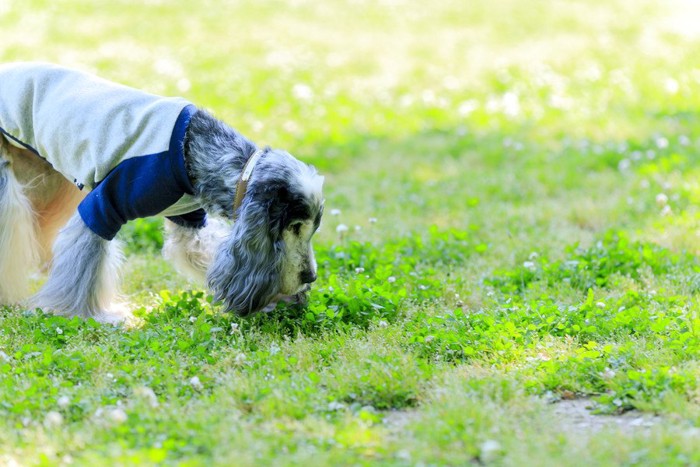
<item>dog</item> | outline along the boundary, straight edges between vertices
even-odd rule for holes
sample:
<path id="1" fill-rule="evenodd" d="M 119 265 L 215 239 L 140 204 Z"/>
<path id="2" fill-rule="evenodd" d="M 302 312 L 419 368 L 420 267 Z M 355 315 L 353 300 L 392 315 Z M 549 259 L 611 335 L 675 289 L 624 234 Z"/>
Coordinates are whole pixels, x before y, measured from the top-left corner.
<path id="1" fill-rule="evenodd" d="M 184 99 L 159 97 L 79 71 L 51 64 L 23 62 L 0 65 L 0 304 L 25 304 L 58 314 L 110 321 L 123 319 L 112 308 L 117 291 L 119 267 L 123 259 L 115 235 L 128 220 L 156 215 L 165 216 L 164 256 L 181 272 L 210 289 L 226 311 L 244 315 L 272 309 L 279 300 L 303 303 L 318 273 L 311 241 L 323 214 L 322 178 L 313 167 L 278 149 L 261 148 L 229 126 Z M 29 278 L 38 268 L 48 272 L 46 283 L 34 296 L 28 297 Z"/>

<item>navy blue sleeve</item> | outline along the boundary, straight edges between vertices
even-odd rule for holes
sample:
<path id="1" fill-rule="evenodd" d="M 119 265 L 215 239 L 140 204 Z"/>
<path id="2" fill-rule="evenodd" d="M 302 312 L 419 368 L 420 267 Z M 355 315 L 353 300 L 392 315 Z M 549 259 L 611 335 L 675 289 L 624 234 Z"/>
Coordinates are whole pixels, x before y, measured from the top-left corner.
<path id="1" fill-rule="evenodd" d="M 202 209 L 198 209 L 198 210 L 188 213 L 182 215 L 174 216 L 168 216 L 167 219 L 182 227 L 186 227 L 198 229 L 205 227 L 207 222 L 207 217 L 206 212 Z"/>
<path id="2" fill-rule="evenodd" d="M 91 191 L 78 207 L 82 219 L 91 230 L 104 239 L 111 240 L 126 222 L 133 219 L 157 215 L 174 204 L 185 194 L 193 194 L 194 190 L 187 174 L 184 161 L 183 146 L 184 136 L 192 114 L 196 109 L 191 105 L 184 108 L 177 120 L 171 137 L 168 150 L 161 153 L 134 157 L 121 162 Z"/>
<path id="3" fill-rule="evenodd" d="M 126 222 L 133 219 L 152 216 L 158 214 L 177 202 L 184 193 L 170 173 L 168 153 L 137 157 L 124 161 L 111 171 L 106 178 L 91 191 L 78 207 L 81 217 L 91 230 L 104 239 L 111 240 Z"/>

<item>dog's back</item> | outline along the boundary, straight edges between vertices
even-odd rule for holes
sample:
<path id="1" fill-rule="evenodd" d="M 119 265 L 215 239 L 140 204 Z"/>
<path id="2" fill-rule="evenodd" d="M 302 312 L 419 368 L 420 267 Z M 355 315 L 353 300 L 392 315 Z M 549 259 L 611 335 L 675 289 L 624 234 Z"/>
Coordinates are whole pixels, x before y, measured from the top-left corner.
<path id="1" fill-rule="evenodd" d="M 171 133 L 182 109 L 190 104 L 185 99 L 156 96 L 137 89 L 108 81 L 84 72 L 51 64 L 30 62 L 0 64 L 0 131 L 20 145 L 37 153 L 68 179 L 80 187 L 94 188 L 117 165 L 126 159 L 163 152 L 169 149 Z"/>

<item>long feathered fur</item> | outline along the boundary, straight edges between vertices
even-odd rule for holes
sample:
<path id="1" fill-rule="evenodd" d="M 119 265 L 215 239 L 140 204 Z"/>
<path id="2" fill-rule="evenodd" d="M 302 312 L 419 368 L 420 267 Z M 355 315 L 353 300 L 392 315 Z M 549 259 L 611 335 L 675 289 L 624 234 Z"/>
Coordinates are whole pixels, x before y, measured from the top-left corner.
<path id="1" fill-rule="evenodd" d="M 90 317 L 110 322 L 110 306 L 114 300 L 118 282 L 118 270 L 122 260 L 121 252 L 118 241 L 107 241 L 90 230 L 76 212 L 59 234 L 53 249 L 54 258 L 48 279 L 40 291 L 31 300 L 32 305 L 60 315 Z"/>
<path id="2" fill-rule="evenodd" d="M 207 271 L 214 258 L 219 246 L 228 235 L 228 230 L 225 224 L 217 219 L 209 219 L 205 228 L 197 229 L 178 225 L 166 219 L 165 224 L 165 239 L 163 249 L 163 256 L 172 263 L 176 270 L 200 286 L 205 286 Z"/>
<path id="3" fill-rule="evenodd" d="M 17 303 L 28 295 L 28 279 L 31 272 L 39 264 L 39 246 L 36 236 L 35 221 L 32 210 L 31 204 L 24 193 L 21 185 L 15 177 L 10 167 L 10 162 L 3 157 L 3 148 L 0 142 L 0 282 L 0 304 L 5 303 L 10 304 Z"/>
<path id="4" fill-rule="evenodd" d="M 245 198 L 229 236 L 221 245 L 207 274 L 207 281 L 217 300 L 222 301 L 226 309 L 244 315 L 260 310 L 281 294 L 290 294 L 296 291 L 281 290 L 287 244 L 282 241 L 282 232 L 294 220 L 314 218 L 321 209 L 321 191 L 322 178 L 318 176 L 314 168 L 302 163 L 284 151 L 267 150 L 253 171 Z M 230 219 L 234 218 L 233 203 L 235 195 L 235 184 L 246 161 L 256 151 L 256 146 L 233 129 L 222 124 L 205 112 L 200 111 L 193 116 L 190 125 L 191 132 L 185 140 L 188 170 L 193 181 L 197 200 L 208 209 Z M 202 131 L 206 132 L 207 138 L 196 137 Z"/>

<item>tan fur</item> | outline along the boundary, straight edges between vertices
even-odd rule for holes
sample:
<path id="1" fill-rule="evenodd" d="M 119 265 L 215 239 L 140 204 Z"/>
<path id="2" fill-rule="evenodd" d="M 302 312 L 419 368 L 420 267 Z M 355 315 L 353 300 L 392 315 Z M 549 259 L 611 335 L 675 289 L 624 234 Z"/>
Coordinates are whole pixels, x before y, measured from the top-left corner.
<path id="1" fill-rule="evenodd" d="M 29 200 L 36 217 L 36 223 L 37 229 L 36 236 L 41 248 L 41 259 L 44 264 L 50 263 L 52 246 L 58 232 L 66 223 L 76 210 L 78 205 L 87 195 L 87 191 L 81 191 L 67 180 L 47 162 L 29 150 L 21 149 L 4 142 L 3 149 L 6 156 L 10 161 L 16 178 L 23 187 L 24 194 Z"/>
<path id="2" fill-rule="evenodd" d="M 38 242 L 36 238 L 36 220 L 32 210 L 31 203 L 27 198 L 21 185 L 13 172 L 1 174 L 5 177 L 0 210 L 0 304 L 13 304 L 18 303 L 25 298 L 29 292 L 28 276 L 39 264 Z M 8 159 L 7 151 L 3 143 L 4 138 L 0 137 L 0 164 L 6 164 Z M 7 166 L 0 169 L 7 172 Z"/>
<path id="3" fill-rule="evenodd" d="M 166 219 L 165 224 L 165 241 L 162 254 L 175 266 L 176 270 L 201 286 L 206 285 L 206 274 L 216 252 L 228 233 L 225 224 L 215 219 L 209 219 L 206 226 L 201 229 L 195 229 L 179 226 Z"/>

